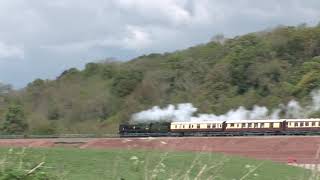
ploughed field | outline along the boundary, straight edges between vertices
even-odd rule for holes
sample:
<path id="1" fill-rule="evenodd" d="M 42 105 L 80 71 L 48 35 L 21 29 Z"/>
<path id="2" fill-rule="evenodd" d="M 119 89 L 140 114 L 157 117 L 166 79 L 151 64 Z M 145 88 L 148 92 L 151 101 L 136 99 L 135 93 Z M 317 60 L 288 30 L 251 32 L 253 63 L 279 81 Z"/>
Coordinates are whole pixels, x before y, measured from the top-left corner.
<path id="1" fill-rule="evenodd" d="M 268 136 L 266 137 L 194 137 L 154 138 L 101 138 L 97 139 L 93 138 L 81 138 L 65 139 L 61 138 L 53 139 L 0 139 L 0 146 L 3 147 L 75 147 L 83 149 L 144 149 L 148 150 L 173 151 L 218 152 L 227 154 L 238 155 L 258 159 L 270 160 L 278 162 L 292 162 L 302 164 L 320 164 L 320 136 Z"/>

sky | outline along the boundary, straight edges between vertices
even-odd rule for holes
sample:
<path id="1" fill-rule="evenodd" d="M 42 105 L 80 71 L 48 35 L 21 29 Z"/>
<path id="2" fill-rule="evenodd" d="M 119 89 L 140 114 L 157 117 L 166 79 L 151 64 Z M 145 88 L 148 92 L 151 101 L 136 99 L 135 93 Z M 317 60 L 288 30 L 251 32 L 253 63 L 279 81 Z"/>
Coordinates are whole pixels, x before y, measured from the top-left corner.
<path id="1" fill-rule="evenodd" d="M 101 60 L 112 57 L 118 60 L 125 61 L 144 54 L 168 52 L 207 42 L 216 34 L 224 34 L 227 38 L 283 25 L 295 25 L 306 23 L 311 26 L 320 23 L 320 0 L 270 0 L 266 1 L 248 0 L 26 0 L 0 0 L 0 82 L 12 84 L 16 88 L 23 88 L 28 83 L 37 78 L 48 79 L 54 79 L 66 69 L 72 67 L 83 68 L 86 63 Z"/>

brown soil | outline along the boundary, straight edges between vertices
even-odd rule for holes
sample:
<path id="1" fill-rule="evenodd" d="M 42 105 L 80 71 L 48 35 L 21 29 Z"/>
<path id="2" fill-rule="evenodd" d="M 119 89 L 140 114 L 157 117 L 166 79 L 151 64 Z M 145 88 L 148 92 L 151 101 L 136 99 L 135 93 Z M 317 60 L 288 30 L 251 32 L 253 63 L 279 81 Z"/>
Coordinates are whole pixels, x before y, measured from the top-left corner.
<path id="1" fill-rule="evenodd" d="M 320 137 L 316 136 L 306 136 L 302 137 L 207 137 L 193 137 L 183 138 L 179 137 L 175 138 L 112 138 L 90 139 L 11 139 L 0 139 L 0 146 L 5 147 L 60 147 L 58 146 L 69 147 L 108 149 L 143 149 L 166 150 L 191 151 L 204 152 L 218 152 L 237 155 L 259 159 L 265 159 L 280 162 L 287 162 L 305 164 L 320 163 Z"/>

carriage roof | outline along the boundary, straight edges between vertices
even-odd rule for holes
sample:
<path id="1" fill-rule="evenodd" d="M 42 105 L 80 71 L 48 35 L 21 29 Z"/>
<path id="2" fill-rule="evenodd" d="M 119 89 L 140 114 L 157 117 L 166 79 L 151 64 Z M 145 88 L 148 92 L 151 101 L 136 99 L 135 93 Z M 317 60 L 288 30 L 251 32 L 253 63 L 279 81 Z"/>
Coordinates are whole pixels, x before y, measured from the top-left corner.
<path id="1" fill-rule="evenodd" d="M 271 120 L 267 119 L 269 120 L 230 120 L 225 122 L 228 123 L 262 123 L 277 122 L 283 122 L 283 120 L 273 119 L 275 120 L 269 119 Z"/>
<path id="2" fill-rule="evenodd" d="M 320 119 L 318 118 L 311 118 L 309 119 L 282 119 L 283 121 L 292 122 L 297 122 L 306 121 L 310 122 L 315 121 L 320 121 Z"/>
<path id="3" fill-rule="evenodd" d="M 216 121 L 186 121 L 188 122 L 185 121 L 181 122 L 183 121 L 179 122 L 180 121 L 176 122 L 172 122 L 171 124 L 211 124 L 212 123 L 221 124 L 225 121 L 220 121 L 214 120 Z"/>
<path id="4" fill-rule="evenodd" d="M 272 122 L 274 123 L 287 121 L 288 122 L 297 122 L 306 121 L 311 122 L 316 121 L 320 121 L 320 118 L 312 118 L 308 119 L 272 119 L 254 120 L 230 120 L 224 121 L 218 120 L 204 121 L 180 121 L 170 123 L 172 124 L 208 124 L 212 123 L 221 124 L 225 122 L 226 123 L 268 123 Z"/>

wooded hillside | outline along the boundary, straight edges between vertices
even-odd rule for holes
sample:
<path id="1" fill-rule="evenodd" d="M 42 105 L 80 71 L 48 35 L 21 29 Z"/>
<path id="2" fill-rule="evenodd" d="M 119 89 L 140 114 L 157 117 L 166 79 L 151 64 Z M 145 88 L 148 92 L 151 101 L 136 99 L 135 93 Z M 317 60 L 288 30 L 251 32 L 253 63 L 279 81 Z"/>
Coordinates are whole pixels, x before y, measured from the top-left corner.
<path id="1" fill-rule="evenodd" d="M 220 114 L 241 105 L 250 108 L 255 104 L 270 107 L 274 107 L 281 103 L 285 103 L 292 99 L 297 99 L 303 102 L 308 101 L 308 94 L 314 89 L 320 87 L 320 27 L 280 27 L 270 31 L 259 32 L 224 40 L 214 40 L 209 43 L 170 53 L 144 55 L 124 63 L 114 62 L 88 63 L 83 71 L 73 68 L 65 71 L 55 80 L 45 80 L 37 79 L 32 82 L 23 90 L 0 94 L 0 115 L 4 123 L 9 107 L 20 105 L 24 113 L 24 118 L 28 123 L 27 133 L 38 134 L 65 133 L 104 133 L 117 132 L 117 124 L 129 120 L 132 113 L 147 109 L 155 105 L 163 106 L 170 104 L 189 102 L 198 107 L 200 112 Z"/>

